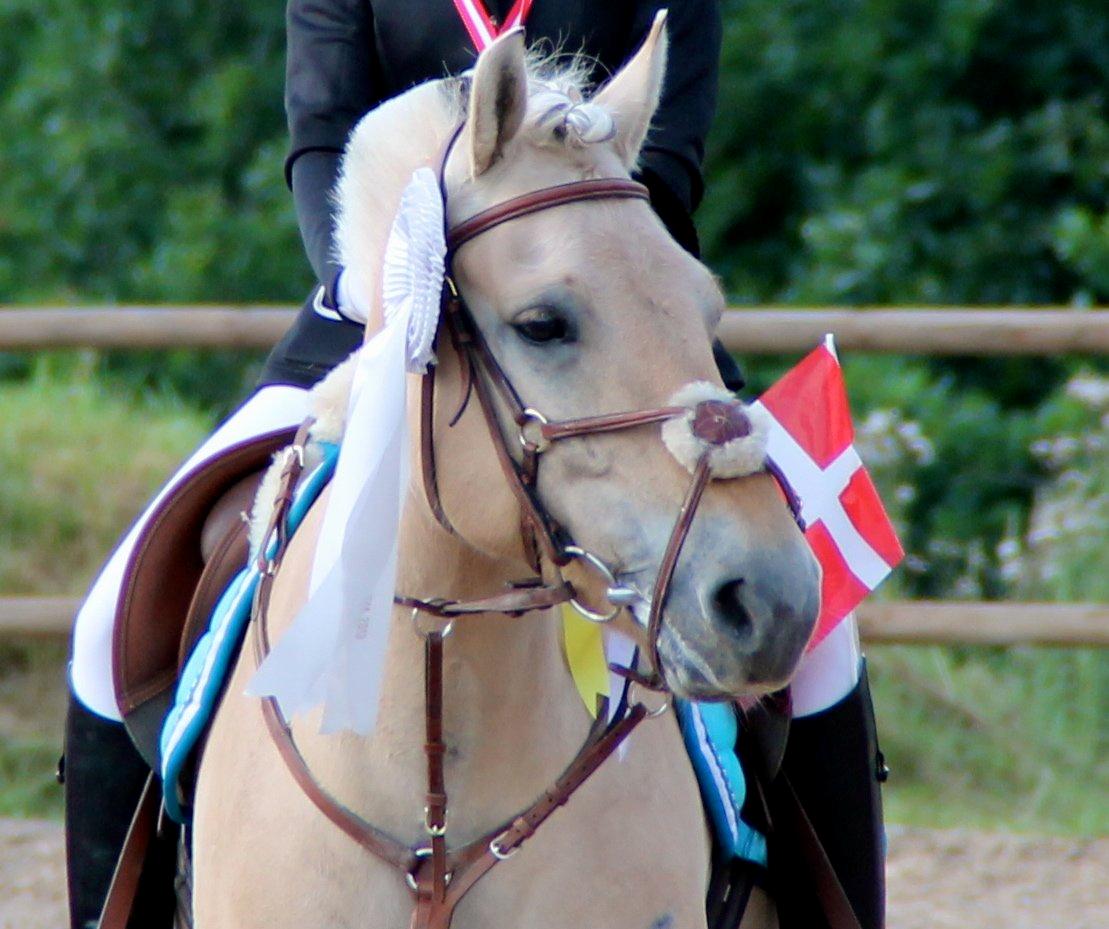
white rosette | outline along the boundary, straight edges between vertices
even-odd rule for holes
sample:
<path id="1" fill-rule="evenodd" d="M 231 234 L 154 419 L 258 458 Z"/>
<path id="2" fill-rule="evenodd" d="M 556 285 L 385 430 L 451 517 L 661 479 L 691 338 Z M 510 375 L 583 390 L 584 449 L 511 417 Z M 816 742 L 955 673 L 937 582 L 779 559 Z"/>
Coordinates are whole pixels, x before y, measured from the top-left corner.
<path id="1" fill-rule="evenodd" d="M 382 284 L 385 326 L 361 348 L 351 393 L 345 433 L 314 558 L 307 601 L 249 683 L 249 694 L 275 697 L 288 717 L 323 704 L 321 732 L 349 730 L 368 735 L 376 722 L 388 628 L 394 595 L 401 502 L 407 482 L 406 372 L 422 373 L 434 362 L 433 345 L 438 323 L 446 253 L 443 204 L 437 180 L 430 168 L 417 169 L 404 191 L 385 249 Z"/>
<path id="2" fill-rule="evenodd" d="M 446 249 L 443 204 L 437 178 L 429 168 L 417 170 L 402 195 L 401 204 L 387 243 L 384 261 L 382 286 L 383 302 L 387 324 L 399 315 L 407 316 L 407 371 L 424 374 L 429 364 L 435 364 L 433 346 L 439 321 L 441 292 L 444 280 Z"/>

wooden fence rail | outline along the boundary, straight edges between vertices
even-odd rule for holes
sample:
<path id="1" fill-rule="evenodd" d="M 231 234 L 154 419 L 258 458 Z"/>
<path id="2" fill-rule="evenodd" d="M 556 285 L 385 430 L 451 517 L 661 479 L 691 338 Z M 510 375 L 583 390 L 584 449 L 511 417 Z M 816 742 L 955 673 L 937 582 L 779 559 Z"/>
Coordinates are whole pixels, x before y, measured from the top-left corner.
<path id="1" fill-rule="evenodd" d="M 860 628 L 864 639 L 871 643 L 1013 645 L 1109 646 L 1109 605 L 1085 604 L 937 601 L 875 601 L 864 604 L 859 611 Z M 48 597 L 0 597 L 0 636 L 61 637 L 69 634 L 73 617 L 80 601 L 72 598 Z"/>
<path id="2" fill-rule="evenodd" d="M 1062 353 L 1109 354 L 1109 309 L 1084 310 L 1065 308 L 983 308 L 979 307 L 838 309 L 772 308 L 730 308 L 721 323 L 719 334 L 726 346 L 733 351 L 755 354 L 795 353 L 810 350 L 828 332 L 834 333 L 841 348 L 854 351 L 932 355 L 1040 355 Z M 290 326 L 295 309 L 275 306 L 129 306 L 125 307 L 0 307 L 0 350 L 28 350 L 54 348 L 137 348 L 214 347 L 234 349 L 270 348 Z"/>
<path id="3" fill-rule="evenodd" d="M 986 355 L 1109 354 L 1109 309 L 977 307 L 836 309 L 731 308 L 720 323 L 719 336 L 730 350 L 753 354 L 798 353 L 814 347 L 827 331 L 835 334 L 839 347 L 851 351 L 936 355 Z M 0 351 L 70 348 L 150 348 L 197 347 L 258 350 L 272 346 L 289 326 L 297 308 L 285 306 L 128 306 L 124 307 L 0 307 Z M 981 602 L 873 601 L 859 608 L 862 635 L 870 642 L 1009 645 L 1020 644 L 1109 646 L 1109 605 Z M 58 597 L 0 597 L 0 635 L 67 636 L 78 600 Z"/>

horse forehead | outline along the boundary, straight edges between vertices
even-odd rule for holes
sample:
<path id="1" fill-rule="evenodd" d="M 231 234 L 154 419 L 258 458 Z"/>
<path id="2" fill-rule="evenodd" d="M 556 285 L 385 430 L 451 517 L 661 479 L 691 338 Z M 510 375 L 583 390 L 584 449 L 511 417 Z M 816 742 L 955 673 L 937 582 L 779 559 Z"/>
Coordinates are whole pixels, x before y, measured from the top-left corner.
<path id="1" fill-rule="evenodd" d="M 505 157 L 476 180 L 468 178 L 468 158 L 460 145 L 453 150 L 446 170 L 448 185 L 448 217 L 452 224 L 456 224 L 481 211 L 506 200 L 544 188 L 587 179 L 605 177 L 628 177 L 627 171 L 610 146 L 602 144 L 577 147 L 566 145 L 540 145 L 528 139 L 518 139 L 509 148 Z"/>

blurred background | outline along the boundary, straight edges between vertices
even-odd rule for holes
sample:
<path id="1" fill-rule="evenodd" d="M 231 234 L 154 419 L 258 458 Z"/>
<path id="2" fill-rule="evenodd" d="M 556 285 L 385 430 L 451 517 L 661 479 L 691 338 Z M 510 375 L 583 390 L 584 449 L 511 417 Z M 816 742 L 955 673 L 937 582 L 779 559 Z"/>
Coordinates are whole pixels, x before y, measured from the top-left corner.
<path id="1" fill-rule="evenodd" d="M 724 3 L 726 27 L 720 106 L 711 144 L 706 200 L 697 217 L 708 263 L 722 276 L 733 305 L 1102 305 L 1109 303 L 1109 18 L 1102 0 L 744 0 Z M 0 0 L 0 304 L 299 302 L 311 284 L 283 177 L 283 4 L 200 0 Z M 880 597 L 1105 602 L 1109 597 L 1109 365 L 1098 357 L 953 359 L 847 354 L 845 366 L 864 458 L 880 486 L 910 555 Z M 78 351 L 0 354 L 0 594 L 80 594 L 116 538 L 160 481 L 252 384 L 261 357 L 240 351 Z M 1090 648 L 885 646 L 870 649 L 881 740 L 893 773 L 885 794 L 891 822 L 1097 836 L 1109 833 L 1109 661 Z M 0 639 L 0 816 L 59 817 L 61 796 L 52 775 L 60 744 L 64 643 Z M 756 393 L 797 358 L 742 359 Z"/>

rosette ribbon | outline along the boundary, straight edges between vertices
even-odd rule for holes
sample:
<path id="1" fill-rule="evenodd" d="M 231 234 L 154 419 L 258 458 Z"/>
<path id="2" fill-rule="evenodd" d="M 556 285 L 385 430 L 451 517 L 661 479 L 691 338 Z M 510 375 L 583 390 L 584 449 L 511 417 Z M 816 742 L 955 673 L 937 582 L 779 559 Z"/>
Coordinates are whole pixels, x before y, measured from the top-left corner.
<path id="1" fill-rule="evenodd" d="M 288 717 L 322 705 L 321 733 L 349 730 L 369 735 L 376 723 L 396 578 L 399 523 L 407 479 L 406 373 L 424 373 L 434 361 L 433 348 L 445 271 L 444 207 L 437 179 L 428 167 L 416 170 L 404 192 L 386 244 L 381 278 L 384 325 L 359 351 L 342 444 L 314 558 L 306 602 L 249 682 L 248 694 L 274 697 Z"/>

